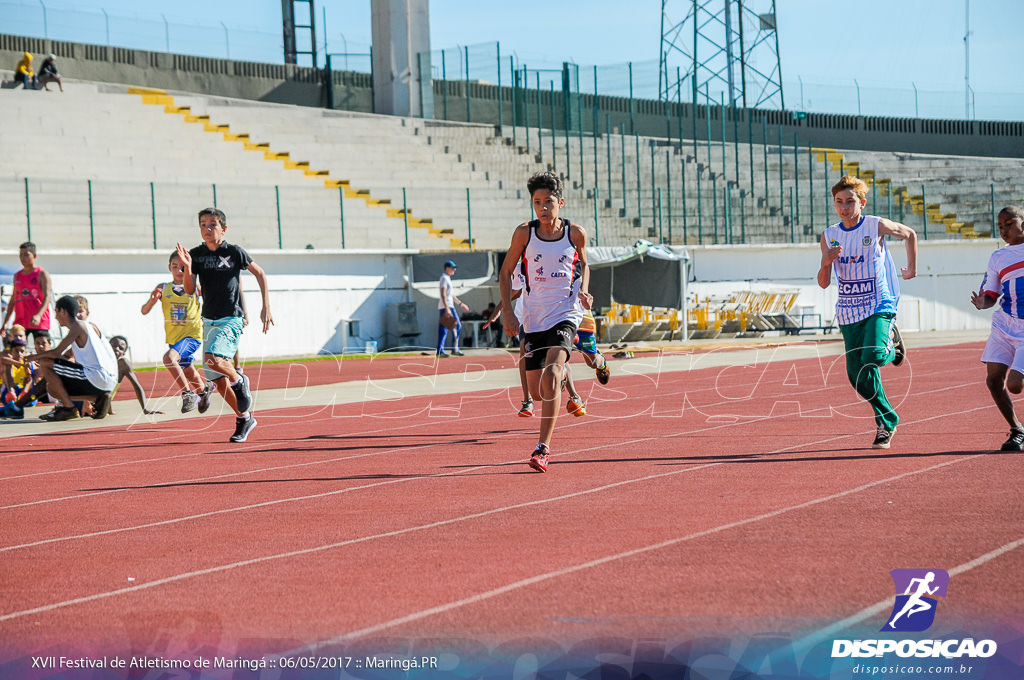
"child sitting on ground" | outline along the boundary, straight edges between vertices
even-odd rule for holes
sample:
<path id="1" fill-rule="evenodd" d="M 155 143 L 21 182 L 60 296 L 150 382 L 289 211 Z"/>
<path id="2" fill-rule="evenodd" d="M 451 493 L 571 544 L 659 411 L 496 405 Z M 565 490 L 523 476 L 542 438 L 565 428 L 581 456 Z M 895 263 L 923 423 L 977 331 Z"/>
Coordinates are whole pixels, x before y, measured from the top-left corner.
<path id="1" fill-rule="evenodd" d="M 111 338 L 110 343 L 117 361 L 118 372 L 117 381 L 118 386 L 123 379 L 127 378 L 135 391 L 136 395 L 145 415 L 162 414 L 162 411 L 151 410 L 147 407 L 145 393 L 126 354 L 128 350 L 128 340 L 123 336 L 118 335 Z M 115 415 L 112 407 L 113 399 L 108 403 L 108 414 Z M 115 394 L 117 388 L 115 385 Z"/>

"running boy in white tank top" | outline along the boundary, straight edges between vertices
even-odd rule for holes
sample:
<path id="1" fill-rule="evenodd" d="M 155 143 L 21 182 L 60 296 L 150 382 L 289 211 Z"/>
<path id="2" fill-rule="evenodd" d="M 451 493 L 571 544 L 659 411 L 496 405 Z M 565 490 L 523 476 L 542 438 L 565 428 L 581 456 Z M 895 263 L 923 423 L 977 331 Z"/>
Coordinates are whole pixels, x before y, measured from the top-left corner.
<path id="1" fill-rule="evenodd" d="M 1008 439 L 1001 447 L 1000 451 L 1021 451 L 1024 446 L 1024 426 L 1017 417 L 1010 395 L 1024 393 L 1024 209 L 1018 206 L 1007 206 L 997 216 L 997 226 L 1001 237 L 1008 245 L 995 251 L 990 257 L 986 273 L 979 291 L 972 294 L 971 302 L 979 311 L 999 305 L 992 317 L 991 332 L 981 358 L 987 369 L 986 384 L 999 411 L 1011 428 Z"/>
<path id="2" fill-rule="evenodd" d="M 532 175 L 527 184 L 537 220 L 521 224 L 516 228 L 499 277 L 502 298 L 503 324 L 507 336 L 516 337 L 521 322 L 525 333 L 524 358 L 528 387 L 533 399 L 542 401 L 539 441 L 529 461 L 531 467 L 540 472 L 546 472 L 550 451 L 550 444 L 558 412 L 560 389 L 576 333 L 585 309 L 590 309 L 593 299 L 589 292 L 589 270 L 586 252 L 586 231 L 580 226 L 558 216 L 564 203 L 562 181 L 552 172 L 543 172 Z M 518 270 L 524 275 L 521 315 L 517 321 L 511 301 L 512 281 Z"/>
<path id="3" fill-rule="evenodd" d="M 861 397 L 868 401 L 872 408 L 877 429 L 872 448 L 888 449 L 900 419 L 886 397 L 881 381 L 880 367 L 890 362 L 897 366 L 903 363 L 906 351 L 895 320 L 899 296 L 899 276 L 885 242 L 886 235 L 905 240 L 908 267 L 902 269 L 902 278 L 909 279 L 916 277 L 917 257 L 917 233 L 908 226 L 875 216 L 863 215 L 868 187 L 860 178 L 847 175 L 831 188 L 835 209 L 841 221 L 826 228 L 821 240 L 822 259 L 816 281 L 822 289 L 829 287 L 834 269 L 839 290 L 835 316 L 844 338 L 848 379 Z"/>

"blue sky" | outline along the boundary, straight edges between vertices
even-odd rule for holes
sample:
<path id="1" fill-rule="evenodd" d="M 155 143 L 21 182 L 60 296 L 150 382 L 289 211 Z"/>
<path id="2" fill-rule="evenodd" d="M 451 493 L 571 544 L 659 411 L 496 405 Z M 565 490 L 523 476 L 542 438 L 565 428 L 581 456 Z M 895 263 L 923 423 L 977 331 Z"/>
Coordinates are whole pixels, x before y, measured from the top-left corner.
<path id="1" fill-rule="evenodd" d="M 921 103 L 954 117 L 965 115 L 965 58 L 964 41 L 966 0 L 860 0 L 854 3 L 825 0 L 777 0 L 780 53 L 788 109 L 830 110 L 856 108 L 857 87 L 868 114 L 891 98 L 909 107 L 914 86 L 919 89 Z M 520 0 L 515 3 L 486 3 L 479 0 L 431 0 L 431 48 L 437 50 L 499 41 L 503 53 L 530 65 L 553 65 L 568 60 L 586 67 L 631 63 L 648 65 L 656 79 L 662 3 L 655 0 L 627 3 L 620 0 Z M 163 50 L 169 36 L 172 50 L 246 59 L 281 61 L 281 0 L 176 0 L 167 3 L 148 0 L 0 0 L 0 31 L 41 35 L 44 5 L 49 37 L 103 43 L 109 26 L 113 43 L 125 42 L 117 34 L 145 35 L 153 50 Z M 974 92 L 974 110 L 979 117 L 1020 120 L 1024 115 L 1024 78 L 1019 71 L 1021 40 L 1013 35 L 1024 27 L 1024 0 L 974 0 L 970 2 L 970 84 Z M 367 53 L 370 36 L 370 0 L 319 0 L 315 9 L 321 47 L 325 37 L 330 52 Z M 669 16 L 678 21 L 684 17 L 689 0 L 669 1 Z M 769 7 L 769 1 L 747 0 L 757 7 Z"/>

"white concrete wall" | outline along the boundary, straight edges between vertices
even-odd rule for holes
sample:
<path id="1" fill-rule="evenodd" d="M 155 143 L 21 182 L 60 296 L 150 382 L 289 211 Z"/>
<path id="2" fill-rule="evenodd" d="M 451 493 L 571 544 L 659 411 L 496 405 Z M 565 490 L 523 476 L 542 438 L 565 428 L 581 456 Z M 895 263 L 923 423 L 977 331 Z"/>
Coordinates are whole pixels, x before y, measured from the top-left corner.
<path id="1" fill-rule="evenodd" d="M 405 251 L 253 251 L 249 254 L 267 273 L 271 294 L 270 303 L 275 325 L 265 336 L 260 331 L 261 297 L 255 278 L 243 272 L 242 280 L 250 322 L 240 349 L 245 359 L 341 352 L 346 345 L 363 349 L 367 340 L 383 341 L 385 333 L 385 312 L 387 303 L 407 301 L 406 273 L 409 253 Z M 80 294 L 88 298 L 92 319 L 108 337 L 119 333 L 129 338 L 134 362 L 141 364 L 158 363 L 166 349 L 162 315 L 159 305 L 145 317 L 139 311 L 156 285 L 170 280 L 167 264 L 170 251 L 41 251 L 36 262 L 52 275 L 55 295 Z M 360 318 L 360 337 L 348 339 L 346 319 Z M 17 267 L 17 251 L 0 251 L 0 262 Z M 4 300 L 10 300 L 10 287 L 5 285 Z"/>
<path id="2" fill-rule="evenodd" d="M 242 354 L 248 359 L 332 353 L 365 348 L 365 341 L 377 341 L 383 349 L 388 343 L 385 317 L 388 303 L 411 301 L 417 302 L 421 344 L 431 348 L 436 340 L 436 283 L 407 286 L 412 251 L 253 251 L 249 253 L 268 273 L 275 326 L 266 336 L 259 332 L 260 293 L 254 277 L 243 273 L 243 283 L 251 324 L 242 341 Z M 37 262 L 52 274 L 56 294 L 83 294 L 89 299 L 92 320 L 108 335 L 122 334 L 130 339 L 133 359 L 139 364 L 157 363 L 166 348 L 159 307 L 144 317 L 139 310 L 156 284 L 170 280 L 167 270 L 168 251 L 42 251 Z M 906 330 L 953 330 L 987 328 L 992 312 L 975 310 L 969 301 L 971 291 L 978 288 L 990 253 L 1003 242 L 992 240 L 920 242 L 918 278 L 903 282 L 899 321 Z M 785 286 L 801 291 L 796 306 L 813 308 L 826 320 L 833 318 L 835 287 L 822 291 L 814 281 L 821 255 L 817 244 L 770 246 L 712 246 L 691 248 L 693 280 L 689 290 L 701 297 L 738 290 Z M 483 307 L 493 295 L 491 279 L 455 280 L 456 294 L 475 310 Z M 360 337 L 348 339 L 346 319 L 360 318 Z M 17 267 L 17 250 L 0 250 L 0 262 Z M 906 264 L 902 244 L 896 243 L 894 255 L 899 266 Z M 4 300 L 10 300 L 10 287 L 4 288 Z"/>
<path id="3" fill-rule="evenodd" d="M 957 330 L 989 327 L 991 311 L 977 311 L 970 303 L 970 293 L 979 287 L 991 253 L 1003 244 L 1000 239 L 919 241 L 918 276 L 914 279 L 901 282 L 900 325 L 908 330 Z M 836 297 L 835 285 L 821 291 L 815 279 L 820 263 L 820 248 L 818 244 L 785 244 L 783 245 L 690 247 L 692 280 L 689 291 L 702 297 L 723 292 L 779 286 L 800 289 L 797 306 L 811 307 L 825 319 L 832 319 Z M 889 243 L 898 268 L 906 265 L 905 249 L 901 241 Z"/>

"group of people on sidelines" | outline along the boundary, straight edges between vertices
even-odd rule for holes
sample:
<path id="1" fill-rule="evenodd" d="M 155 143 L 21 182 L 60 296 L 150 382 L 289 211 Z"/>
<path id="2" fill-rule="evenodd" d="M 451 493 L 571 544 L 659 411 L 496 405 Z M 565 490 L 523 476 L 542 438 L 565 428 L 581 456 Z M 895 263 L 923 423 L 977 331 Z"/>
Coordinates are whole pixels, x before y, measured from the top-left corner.
<path id="1" fill-rule="evenodd" d="M 559 215 L 565 201 L 561 179 L 553 172 L 539 172 L 526 182 L 535 219 L 516 226 L 499 275 L 501 298 L 489 321 L 500 319 L 506 336 L 520 340 L 521 417 L 534 416 L 535 401 L 542 402 L 538 441 L 527 462 L 534 471 L 547 472 L 561 391 L 569 391 L 568 411 L 578 417 L 587 413 L 566 364 L 577 349 L 602 385 L 611 378 L 606 359 L 596 347 L 585 229 Z M 167 262 L 172 280 L 156 287 L 141 310 L 144 315 L 159 303 L 163 309 L 168 349 L 162 360 L 182 393 L 182 412 L 208 410 L 214 388 L 237 415 L 232 442 L 244 442 L 256 426 L 248 377 L 236 365 L 238 345 L 246 320 L 239 273 L 252 272 L 261 289 L 263 333 L 273 324 L 266 275 L 242 247 L 226 242 L 227 217 L 217 208 L 206 208 L 197 215 L 203 244 L 187 250 L 179 243 Z M 902 365 L 908 352 L 895 321 L 900 296 L 899 279 L 913 279 L 917 272 L 917 236 L 912 227 L 864 212 L 869 187 L 859 178 L 846 175 L 830 189 L 839 221 L 823 231 L 817 283 L 824 289 L 837 279 L 836 320 L 843 335 L 848 381 L 871 407 L 876 427 L 872 448 L 889 449 L 901 420 L 885 394 L 880 370 L 885 364 Z M 29 400 L 50 398 L 57 406 L 41 418 L 57 422 L 77 417 L 83 410 L 73 399 L 90 399 L 94 418 L 106 415 L 112 390 L 127 373 L 117 365 L 128 346 L 123 337 L 107 345 L 73 296 L 63 296 L 55 304 L 55 319 L 68 330 L 57 347 L 48 347 L 50 279 L 35 263 L 35 246 L 28 242 L 19 249 L 23 269 L 15 275 L 15 289 L 1 328 L 6 342 L 12 313 L 16 330 L 2 356 L 7 388 L 12 374 L 36 373 L 40 378 L 0 409 L 1 418 L 21 418 Z M 1016 415 L 1010 395 L 1024 392 L 1024 207 L 1010 206 L 998 213 L 997 226 L 1006 246 L 992 254 L 981 288 L 970 299 L 978 310 L 1000 305 L 993 316 L 992 331 L 981 359 L 987 366 L 986 387 L 1011 430 L 1002 451 L 1024 450 L 1024 427 Z M 456 263 L 448 260 L 440 280 L 438 357 L 443 357 L 447 332 L 458 327 L 458 307 L 469 308 L 451 292 Z M 885 238 L 904 240 L 907 266 L 897 270 Z M 205 376 L 192 365 L 202 347 Z M 37 340 L 34 355 L 24 350 L 29 333 Z"/>
<path id="2" fill-rule="evenodd" d="M 211 207 L 198 212 L 202 244 L 189 250 L 178 243 L 167 264 L 173 281 L 157 286 L 141 309 L 143 315 L 161 302 L 168 348 L 163 360 L 182 393 L 182 412 L 207 411 L 214 388 L 236 414 L 236 428 L 229 441 L 245 442 L 257 423 L 251 411 L 252 399 L 248 377 L 236 366 L 238 346 L 246 320 L 240 284 L 241 270 L 252 272 L 260 287 L 263 305 L 260 316 L 264 333 L 273 325 L 266 274 L 242 247 L 226 242 L 227 219 L 223 211 Z M 104 418 L 110 410 L 111 395 L 122 379 L 128 376 L 147 414 L 144 394 L 125 356 L 128 341 L 120 335 L 106 341 L 75 296 L 64 295 L 54 303 L 54 319 L 67 331 L 55 348 L 39 347 L 32 355 L 16 351 L 2 357 L 5 373 L 36 374 L 29 388 L 23 388 L 0 409 L 0 419 L 24 419 L 24 408 L 41 400 L 54 400 L 55 408 L 39 418 L 49 421 L 67 421 L 91 412 L 92 418 Z M 14 325 L 37 337 L 49 337 L 50 276 L 35 264 L 36 249 L 33 243 L 24 243 L 19 252 L 23 268 L 14 276 L 14 291 L 1 329 L 6 340 L 9 320 L 14 316 Z M 201 347 L 206 378 L 200 377 L 193 364 Z M 17 347 L 17 339 L 10 340 L 11 347 Z"/>

